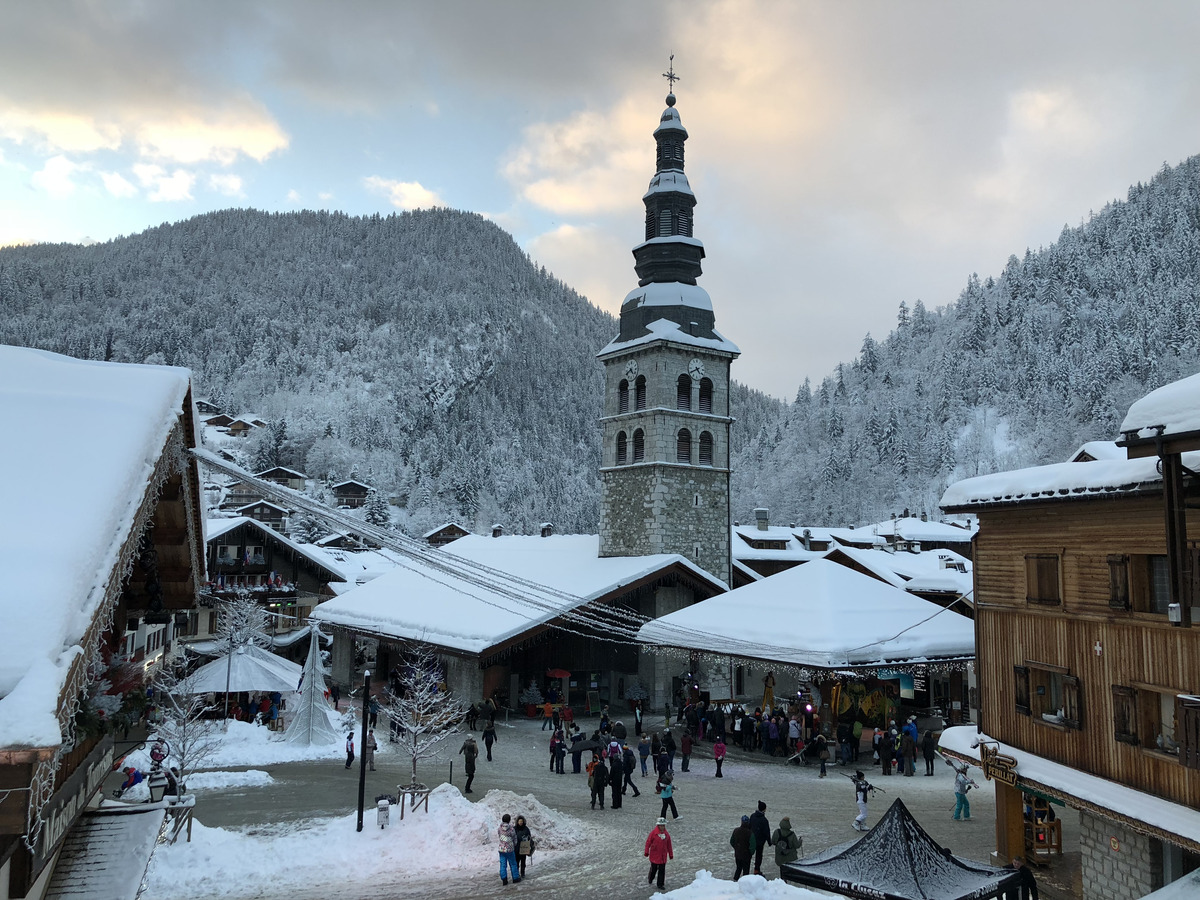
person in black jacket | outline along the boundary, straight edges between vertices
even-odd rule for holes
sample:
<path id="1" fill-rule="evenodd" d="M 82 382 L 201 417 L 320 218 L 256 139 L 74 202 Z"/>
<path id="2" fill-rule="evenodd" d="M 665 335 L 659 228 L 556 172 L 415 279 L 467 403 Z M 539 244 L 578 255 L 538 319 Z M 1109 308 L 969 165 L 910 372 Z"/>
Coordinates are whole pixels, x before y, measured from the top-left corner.
<path id="1" fill-rule="evenodd" d="M 1018 872 L 1021 900 L 1039 900 L 1038 888 L 1032 871 L 1025 863 L 1024 859 L 1018 856 L 1013 858 L 1011 867 Z"/>
<path id="2" fill-rule="evenodd" d="M 734 849 L 735 859 L 735 869 L 734 882 L 738 881 L 743 874 L 750 874 L 750 867 L 751 857 L 755 848 L 756 840 L 750 825 L 750 818 L 742 815 L 740 825 L 733 830 L 730 840 L 730 846 Z"/>
<path id="3" fill-rule="evenodd" d="M 937 741 L 933 736 L 931 730 L 927 730 L 922 738 L 921 747 L 926 767 L 925 776 L 934 776 L 934 762 L 936 757 L 937 745 Z"/>
<path id="4" fill-rule="evenodd" d="M 609 776 L 609 782 L 612 792 L 611 808 L 616 809 L 621 808 L 623 792 L 624 770 L 621 752 L 612 754 L 609 761 L 611 768 Z"/>
<path id="5" fill-rule="evenodd" d="M 640 792 L 636 784 L 632 779 L 632 775 L 637 765 L 637 758 L 632 748 L 626 743 L 623 747 L 622 760 L 624 772 L 624 779 L 622 785 L 622 795 L 629 788 L 633 789 L 635 797 L 640 796 Z"/>
<path id="6" fill-rule="evenodd" d="M 608 771 L 603 760 L 596 756 L 588 766 L 589 776 L 589 786 L 591 790 L 591 805 L 594 810 L 599 799 L 600 808 L 604 809 L 605 790 L 608 780 Z"/>
<path id="7" fill-rule="evenodd" d="M 667 765 L 673 772 L 673 764 L 676 751 L 676 743 L 669 729 L 662 740 L 663 752 L 667 754 Z"/>
<path id="8" fill-rule="evenodd" d="M 758 801 L 757 809 L 749 818 L 749 824 L 755 839 L 754 854 L 754 874 L 761 875 L 761 864 L 765 847 L 771 844 L 771 831 L 769 823 L 765 815 L 766 805 L 764 801 Z"/>

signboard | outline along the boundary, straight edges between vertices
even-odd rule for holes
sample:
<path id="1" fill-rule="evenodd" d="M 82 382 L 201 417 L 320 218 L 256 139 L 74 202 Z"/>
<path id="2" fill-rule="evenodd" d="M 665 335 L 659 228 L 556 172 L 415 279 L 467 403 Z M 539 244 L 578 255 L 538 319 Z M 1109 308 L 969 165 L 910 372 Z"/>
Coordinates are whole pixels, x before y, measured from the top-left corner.
<path id="1" fill-rule="evenodd" d="M 980 755 L 980 764 L 986 778 L 1014 787 L 1017 782 L 1017 760 L 1010 756 L 999 754 L 997 747 L 981 743 L 979 747 Z"/>
<path id="2" fill-rule="evenodd" d="M 887 669 L 879 669 L 877 675 L 880 680 L 894 680 L 899 682 L 900 695 L 901 699 L 915 699 L 915 692 L 914 675 L 910 672 L 904 672 Z M 921 687 L 924 688 L 924 682 L 922 681 Z"/>
<path id="3" fill-rule="evenodd" d="M 74 824 L 92 796 L 99 790 L 114 765 L 114 748 L 112 736 L 106 734 L 51 798 L 42 811 L 42 827 L 38 836 L 34 858 L 34 871 L 39 870 L 49 859 L 69 829 Z"/>

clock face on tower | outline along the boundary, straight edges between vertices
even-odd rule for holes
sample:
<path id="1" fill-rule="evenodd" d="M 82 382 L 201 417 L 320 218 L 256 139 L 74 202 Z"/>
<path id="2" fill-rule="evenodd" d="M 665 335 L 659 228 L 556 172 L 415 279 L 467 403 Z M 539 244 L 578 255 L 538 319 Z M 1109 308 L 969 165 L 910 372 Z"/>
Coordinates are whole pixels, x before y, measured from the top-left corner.
<path id="1" fill-rule="evenodd" d="M 639 370 L 636 359 L 630 359 L 625 366 L 624 373 L 627 379 L 631 381 L 636 378 Z"/>
<path id="2" fill-rule="evenodd" d="M 705 376 L 705 369 L 701 360 L 697 359 L 692 359 L 689 365 L 689 373 L 694 380 L 699 380 Z"/>

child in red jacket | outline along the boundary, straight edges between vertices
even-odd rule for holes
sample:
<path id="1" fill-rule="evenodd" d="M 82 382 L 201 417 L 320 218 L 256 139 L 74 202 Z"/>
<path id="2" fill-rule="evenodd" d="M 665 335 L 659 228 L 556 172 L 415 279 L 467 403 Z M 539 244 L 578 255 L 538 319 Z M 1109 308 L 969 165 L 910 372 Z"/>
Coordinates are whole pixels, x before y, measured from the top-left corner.
<path id="1" fill-rule="evenodd" d="M 645 846 L 644 856 L 649 858 L 651 863 L 648 878 L 648 883 L 653 883 L 657 874 L 657 887 L 663 890 L 665 879 L 665 866 L 668 859 L 673 859 L 673 850 L 670 836 L 666 829 L 666 819 L 661 817 L 657 821 L 656 828 L 648 835 Z"/>

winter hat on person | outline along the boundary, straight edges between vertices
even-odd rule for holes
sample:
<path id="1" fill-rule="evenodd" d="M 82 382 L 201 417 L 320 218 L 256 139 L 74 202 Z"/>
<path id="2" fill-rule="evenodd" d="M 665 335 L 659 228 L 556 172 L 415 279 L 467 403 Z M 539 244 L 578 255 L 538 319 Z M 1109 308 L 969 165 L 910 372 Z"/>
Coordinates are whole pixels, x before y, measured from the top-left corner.
<path id="1" fill-rule="evenodd" d="M 744 815 L 741 818 L 741 823 L 744 824 L 749 824 L 750 820 L 748 816 Z"/>
<path id="2" fill-rule="evenodd" d="M 781 828 L 785 827 L 790 828 L 791 823 L 790 822 L 790 817 L 784 816 L 786 817 L 781 818 L 780 823 Z"/>
<path id="3" fill-rule="evenodd" d="M 757 807 L 759 812 L 766 812 L 767 807 L 764 801 L 759 801 Z"/>
<path id="4" fill-rule="evenodd" d="M 664 826 L 668 823 L 664 816 L 657 819 L 657 826 Z"/>

